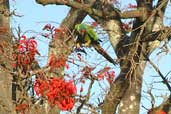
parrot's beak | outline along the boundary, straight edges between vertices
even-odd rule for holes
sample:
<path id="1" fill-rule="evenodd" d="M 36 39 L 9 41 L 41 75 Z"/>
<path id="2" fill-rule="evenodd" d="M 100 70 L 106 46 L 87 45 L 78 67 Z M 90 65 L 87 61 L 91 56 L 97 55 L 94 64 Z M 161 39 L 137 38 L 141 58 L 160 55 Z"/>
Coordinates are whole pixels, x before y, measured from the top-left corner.
<path id="1" fill-rule="evenodd" d="M 91 45 L 88 43 L 84 43 L 83 46 L 85 47 L 89 47 Z"/>
<path id="2" fill-rule="evenodd" d="M 81 47 L 79 43 L 76 43 L 76 48 L 79 49 Z"/>

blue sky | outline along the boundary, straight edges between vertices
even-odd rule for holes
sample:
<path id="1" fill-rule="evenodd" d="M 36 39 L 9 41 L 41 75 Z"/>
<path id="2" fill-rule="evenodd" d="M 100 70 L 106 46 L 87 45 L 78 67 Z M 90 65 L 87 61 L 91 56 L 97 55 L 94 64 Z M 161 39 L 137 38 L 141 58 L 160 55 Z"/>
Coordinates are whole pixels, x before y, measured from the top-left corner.
<path id="1" fill-rule="evenodd" d="M 20 26 L 23 32 L 28 31 L 26 30 L 31 30 L 37 33 L 42 32 L 42 29 L 44 25 L 50 22 L 54 22 L 53 25 L 58 26 L 59 26 L 59 23 L 64 19 L 67 14 L 67 13 L 69 10 L 69 8 L 65 6 L 59 6 L 53 5 L 43 6 L 36 3 L 35 0 L 11 0 L 11 10 L 16 9 L 16 12 L 21 15 L 23 15 L 23 17 L 12 17 L 11 20 L 11 27 L 14 28 Z M 163 74 L 166 75 L 170 70 L 171 66 L 170 61 L 171 63 L 171 54 L 169 53 L 165 56 L 159 56 L 157 59 L 156 56 L 155 56 L 158 51 L 156 49 L 155 53 L 152 54 L 151 58 L 158 66 Z M 46 60 L 47 56 L 48 48 L 48 40 L 41 37 L 34 33 L 27 33 L 28 36 L 35 35 L 37 36 L 39 42 L 38 43 L 38 48 L 42 56 L 46 56 L 44 57 L 46 58 L 42 57 L 41 60 Z M 157 81 L 162 79 L 154 77 L 151 76 L 157 75 L 157 74 L 150 65 L 148 65 L 145 71 L 144 76 L 144 82 L 150 83 L 153 80 Z M 143 105 L 148 106 L 146 105 L 150 103 L 151 102 L 144 97 L 142 98 L 143 102 Z M 165 85 L 161 84 L 155 84 L 154 87 L 157 88 L 165 88 Z M 155 94 L 160 95 L 166 91 L 155 91 Z M 148 88 L 145 83 L 143 83 L 143 89 L 147 89 Z M 146 110 L 141 110 L 141 114 L 144 114 L 144 111 Z M 91 18 L 87 18 L 86 21 L 93 21 L 89 19 Z M 47 63 L 45 62 L 41 62 L 42 65 L 44 65 Z M 162 101 L 159 99 L 157 99 L 158 104 L 160 102 Z M 168 21 L 165 23 L 166 25 L 170 23 L 170 21 Z M 135 0 L 131 0 L 129 2 L 133 1 Z M 125 4 L 127 3 L 121 2 Z M 170 10 L 166 11 L 169 12 L 169 11 Z M 110 49 L 109 52 L 111 52 Z"/>

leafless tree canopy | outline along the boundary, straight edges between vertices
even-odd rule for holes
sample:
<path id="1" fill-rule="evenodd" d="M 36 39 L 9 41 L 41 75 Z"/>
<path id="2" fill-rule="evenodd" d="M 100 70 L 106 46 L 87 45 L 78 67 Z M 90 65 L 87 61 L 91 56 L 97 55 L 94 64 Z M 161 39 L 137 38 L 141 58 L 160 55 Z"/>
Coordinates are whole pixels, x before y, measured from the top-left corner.
<path id="1" fill-rule="evenodd" d="M 75 25 L 82 22 L 87 15 L 88 15 L 98 23 L 103 29 L 107 34 L 112 47 L 117 57 L 118 66 L 120 67 L 120 74 L 110 86 L 110 88 L 105 96 L 104 100 L 99 103 L 98 109 L 100 109 L 103 114 L 139 114 L 140 108 L 141 93 L 143 77 L 144 71 L 147 63 L 150 63 L 151 65 L 161 78 L 162 82 L 166 85 L 166 87 L 170 93 L 171 91 L 171 87 L 168 79 L 160 70 L 150 59 L 150 54 L 157 48 L 162 44 L 163 51 L 168 52 L 167 44 L 169 43 L 171 36 L 171 29 L 170 25 L 165 27 L 163 23 L 165 13 L 168 6 L 170 2 L 169 0 L 157 0 L 157 2 L 154 6 L 154 0 L 135 0 L 135 5 L 130 4 L 131 10 L 125 10 L 119 9 L 118 5 L 120 1 L 118 0 L 35 0 L 38 4 L 43 5 L 52 5 L 54 4 L 59 5 L 63 5 L 67 6 L 71 8 L 69 12 L 65 18 L 60 25 L 64 32 L 64 34 L 57 36 L 61 38 L 57 38 L 52 40 L 49 47 L 49 58 L 52 53 L 56 56 L 62 55 L 65 58 L 69 58 L 68 57 L 72 52 L 74 41 L 73 29 Z M 10 45 L 7 43 L 11 43 L 9 39 L 4 37 L 6 36 L 1 32 L 7 29 L 1 28 L 6 26 L 5 22 L 9 24 L 9 20 L 4 20 L 9 17 L 10 13 L 6 12 L 7 7 L 4 7 L 9 3 L 5 2 L 8 0 L 0 0 L 0 53 L 7 50 L 2 50 L 5 45 Z M 158 111 L 163 111 L 167 114 L 171 114 L 170 105 L 171 101 L 170 96 L 167 96 L 166 100 L 161 104 L 157 107 L 154 107 L 154 103 L 153 94 L 151 90 L 149 90 L 148 93 L 150 95 L 152 107 L 151 109 L 147 109 L 148 114 L 164 114 Z M 90 96 L 90 90 L 93 84 L 96 79 L 91 77 L 91 82 L 88 88 L 88 92 L 86 98 L 80 98 L 79 105 L 76 110 L 75 113 L 79 114 L 84 108 L 84 106 L 88 106 L 91 113 L 98 113 L 96 109 L 92 104 L 87 104 Z M 13 75 L 14 76 L 16 72 L 10 73 L 3 70 L 5 63 L 5 67 L 8 67 L 10 63 L 6 62 L 2 62 L 4 57 L 0 57 L 0 75 L 5 75 L 9 76 Z M 55 70 L 51 70 L 47 75 L 54 76 L 64 76 L 64 66 L 59 69 Z M 45 113 L 54 114 L 55 110 L 57 112 L 60 110 L 52 109 L 47 113 L 47 108 L 43 109 L 47 103 L 43 102 L 41 104 L 41 109 L 46 111 L 40 113 Z M 45 72 L 49 70 L 48 68 L 38 68 L 34 66 L 35 70 L 33 71 L 35 74 L 41 70 Z M 130 19 L 134 21 L 128 24 L 123 22 L 123 19 Z M 27 93 L 19 93 L 15 96 L 13 96 L 14 99 L 21 96 L 20 94 L 24 95 Z M 33 101 L 34 106 L 33 109 L 36 110 L 37 105 Z M 0 76 L 2 81 L 8 80 L 9 81 L 13 79 L 4 79 Z M 0 96 L 4 96 L 5 91 L 0 94 Z M 6 92 L 10 96 L 12 92 Z M 29 76 L 31 74 L 24 74 Z M 0 107 L 1 105 L 1 98 L 0 100 Z M 6 108 L 10 106 L 5 105 Z M 8 26 L 7 28 L 9 36 Z M 4 102 L 2 99 L 2 105 Z"/>

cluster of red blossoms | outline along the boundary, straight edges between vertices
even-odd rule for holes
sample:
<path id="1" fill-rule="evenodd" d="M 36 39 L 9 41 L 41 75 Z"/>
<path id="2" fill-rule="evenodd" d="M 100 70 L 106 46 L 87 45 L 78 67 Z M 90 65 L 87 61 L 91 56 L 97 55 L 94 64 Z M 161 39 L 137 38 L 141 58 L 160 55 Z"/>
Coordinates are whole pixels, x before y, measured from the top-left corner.
<path id="1" fill-rule="evenodd" d="M 29 107 L 27 104 L 19 104 L 21 105 L 17 105 L 15 109 L 16 109 L 17 112 L 21 112 L 21 114 L 25 114 L 25 110 L 30 108 Z"/>
<path id="2" fill-rule="evenodd" d="M 114 71 L 110 71 L 111 68 L 109 67 L 104 67 L 104 68 L 100 70 L 97 74 L 98 79 L 101 80 L 105 78 L 109 83 L 109 84 L 113 84 L 112 83 L 114 80 L 115 76 L 115 72 Z"/>
<path id="3" fill-rule="evenodd" d="M 39 53 L 38 52 L 36 48 L 37 47 L 37 43 L 34 38 L 28 39 L 29 38 L 25 38 L 27 37 L 23 35 L 19 41 L 18 43 L 17 41 L 17 53 L 16 51 L 13 55 L 13 59 L 18 62 L 17 63 L 17 65 L 16 63 L 11 66 L 16 67 L 16 65 L 20 66 L 24 67 L 28 67 L 27 66 L 32 64 L 34 60 L 35 55 Z"/>
<path id="4" fill-rule="evenodd" d="M 55 28 L 57 27 L 50 25 L 52 24 L 47 24 L 43 27 L 43 31 L 44 30 L 51 32 L 49 33 L 42 34 L 43 37 L 48 38 L 60 38 L 64 36 L 65 34 L 65 29 L 63 28 Z"/>
<path id="5" fill-rule="evenodd" d="M 159 111 L 155 112 L 155 114 L 165 114 L 167 113 L 162 110 L 157 110 Z M 153 109 L 151 109 L 148 113 L 148 114 L 152 114 L 153 113 Z"/>
<path id="6" fill-rule="evenodd" d="M 52 78 L 47 81 L 47 80 L 38 79 L 36 80 L 34 85 L 34 89 L 36 93 L 36 95 L 44 97 L 47 97 L 48 101 L 51 105 L 56 105 L 59 109 L 64 111 L 67 110 L 71 110 L 73 108 L 75 101 L 73 97 L 76 93 L 76 88 L 72 81 L 69 81 L 67 82 L 60 78 Z"/>

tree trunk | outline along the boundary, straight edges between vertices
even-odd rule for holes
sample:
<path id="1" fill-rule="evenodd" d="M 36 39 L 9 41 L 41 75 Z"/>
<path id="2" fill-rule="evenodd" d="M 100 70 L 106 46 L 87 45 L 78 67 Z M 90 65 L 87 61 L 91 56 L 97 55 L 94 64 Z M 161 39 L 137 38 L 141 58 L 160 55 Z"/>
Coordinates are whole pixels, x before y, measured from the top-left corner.
<path id="1" fill-rule="evenodd" d="M 102 113 L 105 114 L 114 114 L 116 112 L 118 104 L 119 104 L 122 97 L 125 94 L 127 87 L 128 89 L 129 83 L 128 79 L 125 78 L 125 74 L 120 73 L 119 77 L 117 78 L 113 84 L 112 84 L 108 94 L 105 97 L 105 99 L 101 109 L 102 109 Z"/>
<path id="2" fill-rule="evenodd" d="M 129 86 L 129 82 L 127 78 L 125 78 L 125 76 L 130 67 L 127 67 L 125 69 L 121 70 L 120 74 L 113 84 L 112 84 L 110 89 L 109 92 L 105 98 L 106 98 L 103 105 L 102 106 L 102 110 L 103 114 L 110 114 L 108 113 L 114 114 L 116 111 L 118 105 L 128 86 Z M 119 43 L 124 35 L 124 34 L 121 28 L 121 24 L 120 21 L 112 19 L 113 20 L 110 20 L 102 22 L 102 25 L 107 32 L 109 37 L 109 39 L 114 50 L 117 50 L 118 43 Z M 129 66 L 129 64 L 127 65 Z"/>
<path id="3" fill-rule="evenodd" d="M 9 20 L 9 1 L 7 0 L 0 0 L 0 91 L 1 89 L 0 96 L 0 114 L 12 114 L 12 106 L 13 108 L 11 97 L 11 82 L 12 78 L 7 69 L 8 68 L 10 68 L 10 63 L 8 59 L 9 55 L 10 45 L 10 37 Z"/>
<path id="4" fill-rule="evenodd" d="M 119 105 L 119 112 L 117 113 L 122 114 L 138 114 L 140 109 L 141 92 L 142 84 L 142 80 L 144 71 L 146 64 L 146 62 L 144 61 L 142 62 L 138 65 L 137 66 L 135 70 L 135 71 L 132 76 L 134 81 L 130 82 L 131 83 L 129 87 L 123 97 Z"/>

